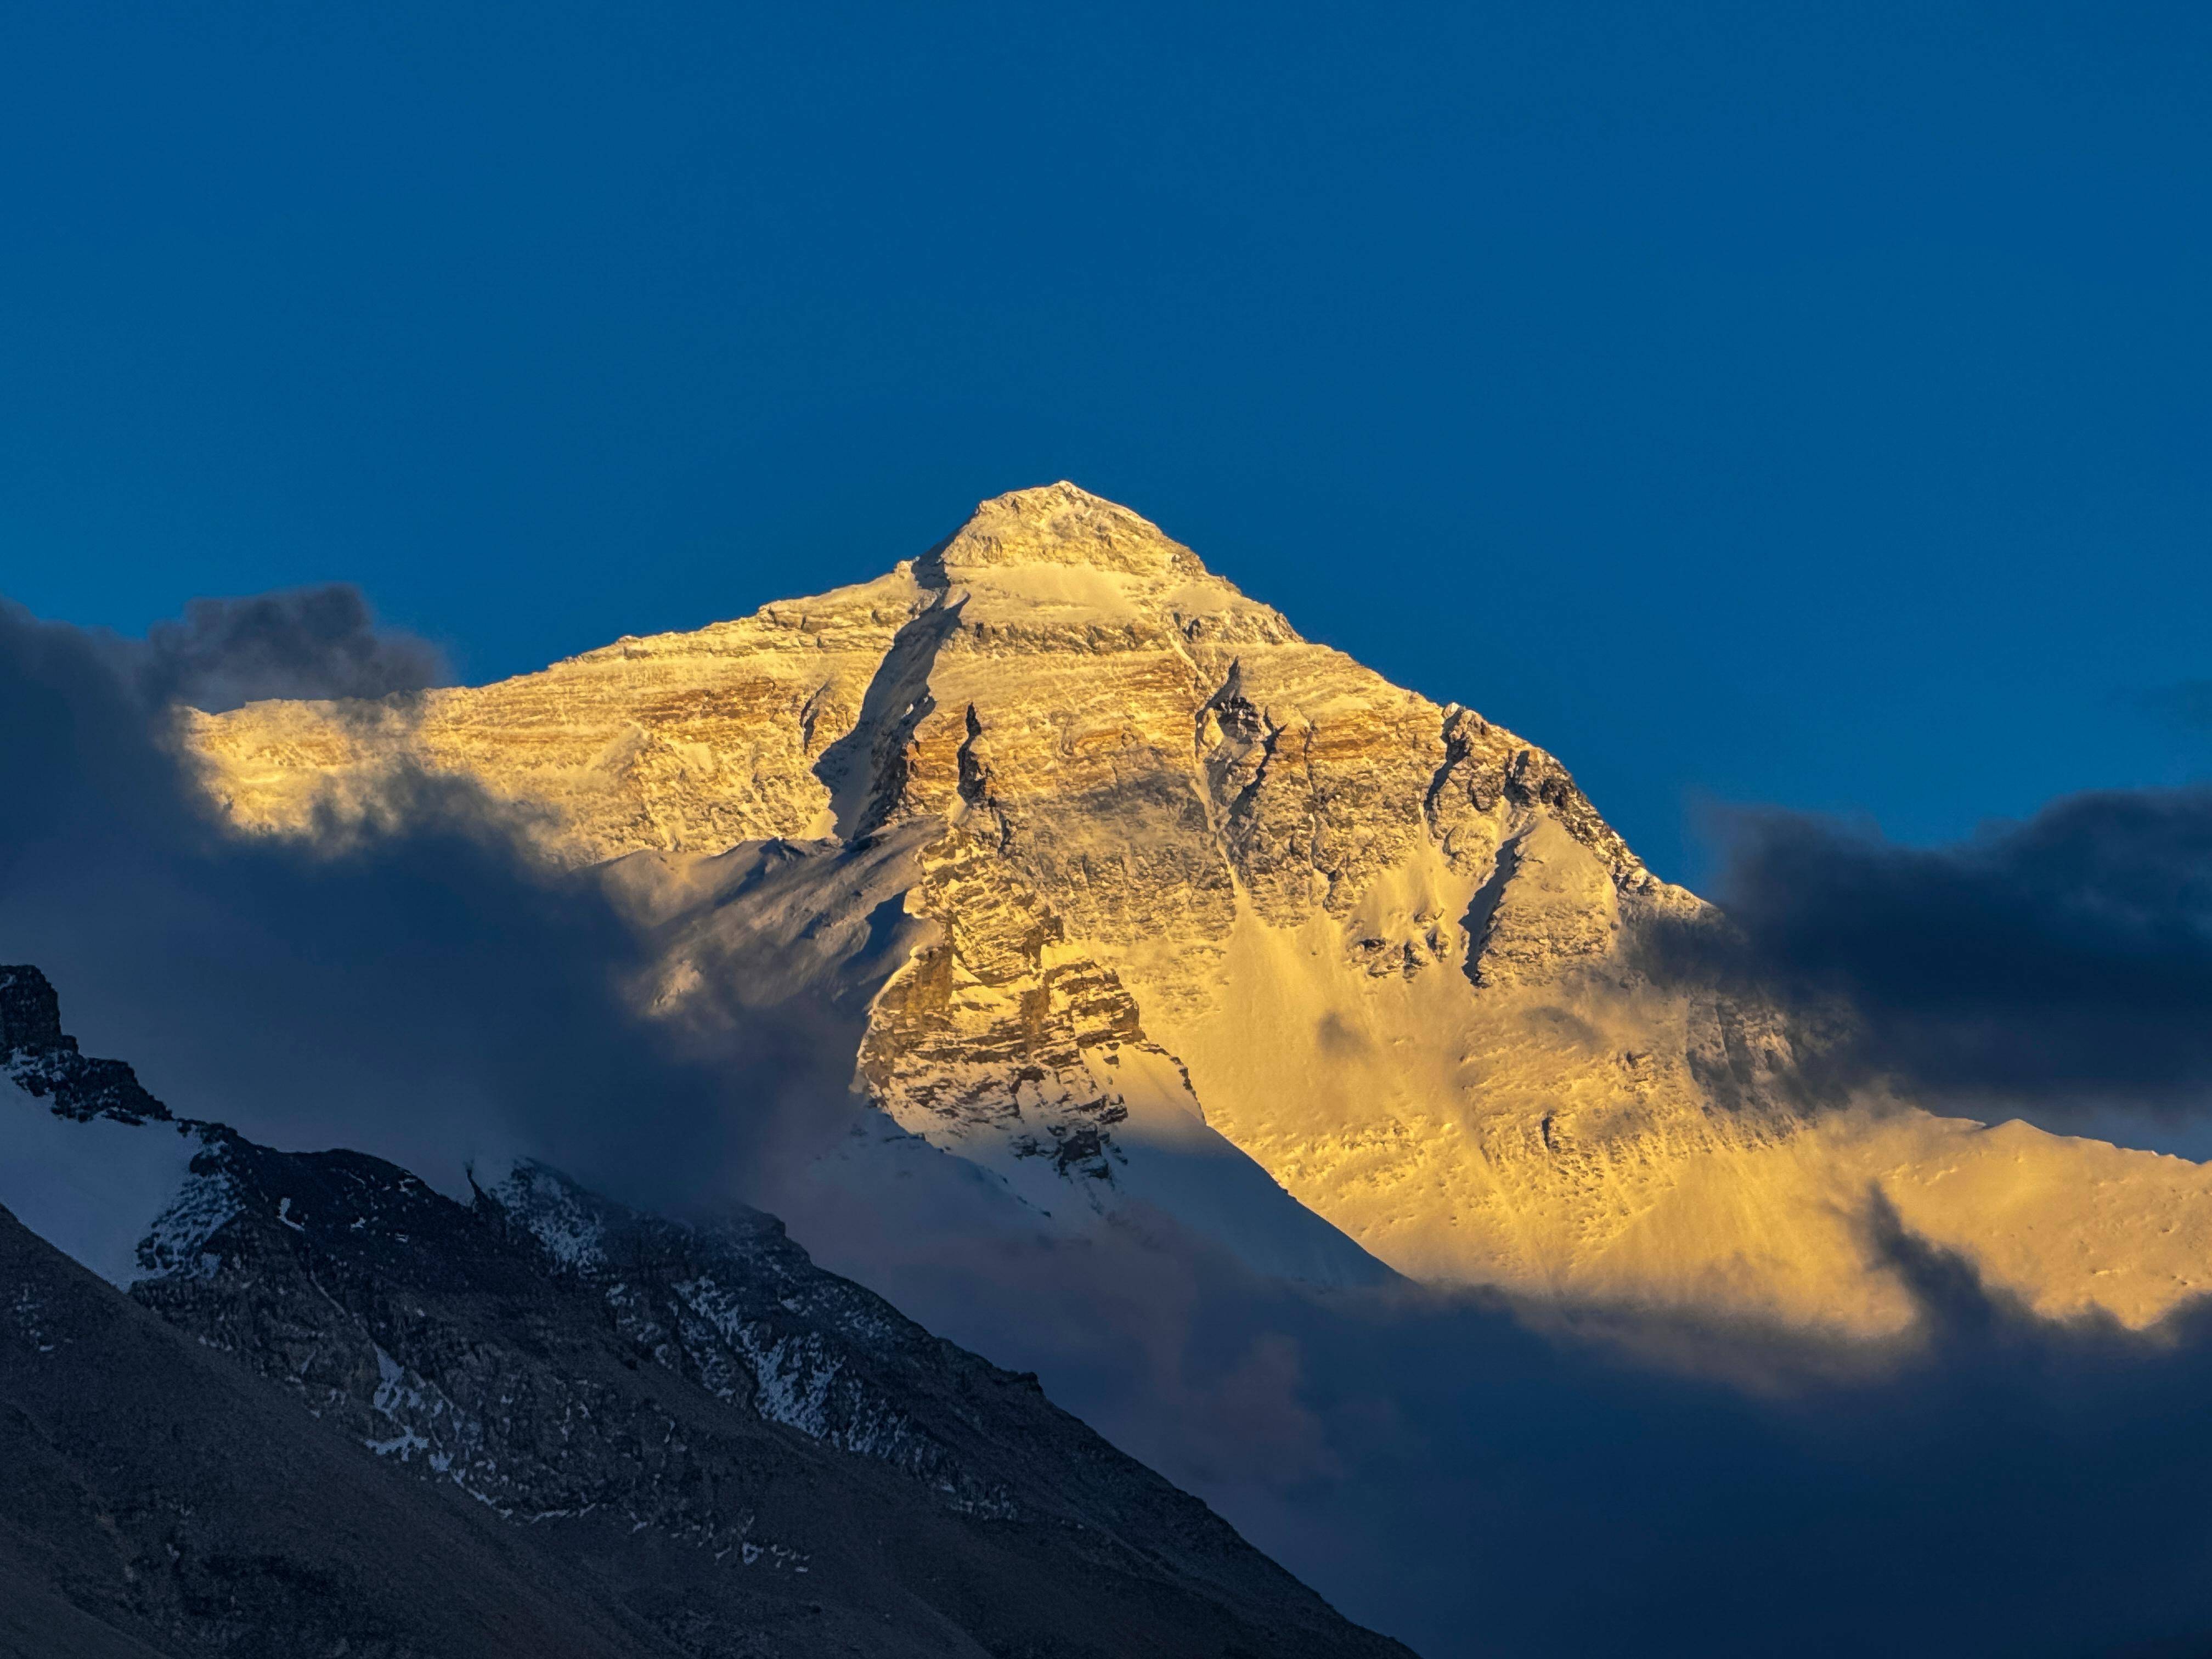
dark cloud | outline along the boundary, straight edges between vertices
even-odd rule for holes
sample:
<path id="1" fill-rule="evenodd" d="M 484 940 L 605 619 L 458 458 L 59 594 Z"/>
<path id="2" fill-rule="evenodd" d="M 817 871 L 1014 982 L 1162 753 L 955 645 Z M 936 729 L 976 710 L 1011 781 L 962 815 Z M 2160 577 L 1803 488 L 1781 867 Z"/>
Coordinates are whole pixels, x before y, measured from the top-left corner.
<path id="1" fill-rule="evenodd" d="M 270 698 L 375 698 L 449 683 L 444 654 L 428 641 L 404 631 L 379 628 L 361 591 L 349 584 L 330 585 L 244 598 L 195 599 L 180 619 L 160 623 L 122 654 L 142 696 L 155 706 L 180 702 L 213 713 Z"/>
<path id="2" fill-rule="evenodd" d="M 1780 811 L 1738 811 L 1721 820 L 1724 862 L 1716 893 L 1729 926 L 1676 928 L 1653 941 L 1668 972 L 1713 976 L 1747 993 L 1784 995 L 1802 1008 L 1845 1015 L 1824 1062 L 1834 1083 L 1887 1079 L 1921 1100 L 2074 1123 L 2111 1110 L 2191 1114 L 2212 1106 L 2212 788 L 2087 793 L 2057 801 L 2025 823 L 1995 828 L 1965 843 L 1931 848 L 1905 847 L 1828 820 Z"/>

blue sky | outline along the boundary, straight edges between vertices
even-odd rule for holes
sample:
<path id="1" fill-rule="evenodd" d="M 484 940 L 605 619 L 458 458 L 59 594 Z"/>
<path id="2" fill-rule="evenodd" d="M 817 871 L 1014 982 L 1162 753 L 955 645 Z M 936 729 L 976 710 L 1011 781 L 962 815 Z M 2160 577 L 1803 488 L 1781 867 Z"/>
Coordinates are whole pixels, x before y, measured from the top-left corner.
<path id="1" fill-rule="evenodd" d="M 632 632 L 690 625 L 872 573 L 928 544 L 981 495 L 1064 476 L 1137 507 L 1306 629 L 1435 697 L 1464 700 L 1553 749 L 1662 872 L 1698 877 L 1697 803 L 1744 799 L 1869 814 L 1898 836 L 1942 839 L 2081 787 L 2175 781 L 2212 768 L 2196 684 L 2212 678 L 2212 12 L 2198 7 L 1741 5 L 1337 8 L 124 7 L 9 8 L 0 35 L 0 590 L 46 615 L 137 631 L 192 597 L 345 578 L 486 678 Z"/>

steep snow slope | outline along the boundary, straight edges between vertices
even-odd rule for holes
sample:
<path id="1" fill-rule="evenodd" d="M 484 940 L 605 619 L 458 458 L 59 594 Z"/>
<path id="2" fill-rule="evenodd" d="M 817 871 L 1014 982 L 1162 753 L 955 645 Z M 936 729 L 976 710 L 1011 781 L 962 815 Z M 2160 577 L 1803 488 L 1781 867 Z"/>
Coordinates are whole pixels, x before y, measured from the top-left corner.
<path id="1" fill-rule="evenodd" d="M 609 891 L 659 944 L 659 974 L 647 994 L 655 1004 L 710 1019 L 725 1001 L 760 1006 L 806 1001 L 866 1016 L 856 1073 L 897 1127 L 986 1170 L 1031 1213 L 1070 1229 L 1154 1220 L 1162 1212 L 1214 1237 L 1259 1272 L 1331 1285 L 1382 1283 L 1391 1271 L 1287 1194 L 1258 1164 L 1204 1122 L 1182 1066 L 1144 1034 L 1133 1002 L 1110 974 L 1065 946 L 1050 916 L 962 859 L 963 834 L 927 816 L 881 830 L 848 847 L 834 841 L 744 842 L 718 856 L 639 852 L 605 866 Z M 843 1139 L 834 1163 L 840 1183 L 905 1182 L 915 1173 L 900 1139 L 862 1130 Z"/>
<path id="2" fill-rule="evenodd" d="M 752 995 L 816 995 L 824 971 L 901 925 L 855 1060 L 857 1085 L 903 1126 L 1009 1176 L 1042 1208 L 1070 1190 L 1107 1209 L 1139 1194 L 1279 1264 L 1304 1248 L 1278 1212 L 1216 1198 L 1245 1166 L 1215 1145 L 1222 1137 L 1372 1255 L 1409 1275 L 1590 1300 L 1661 1303 L 1874 1333 L 1911 1316 L 1872 1218 L 1887 1211 L 2049 1315 L 2098 1308 L 2140 1326 L 2212 1282 L 2212 1171 L 2185 1161 L 1869 1103 L 1813 1111 L 1799 1097 L 1796 1034 L 1765 1007 L 1657 985 L 1638 969 L 1637 937 L 1659 920 L 1696 921 L 1701 902 L 1650 874 L 1549 755 L 1461 706 L 1438 707 L 1299 635 L 1136 514 L 1063 483 L 988 501 L 951 538 L 878 580 L 690 634 L 626 641 L 521 679 L 369 705 L 270 703 L 186 720 L 209 786 L 242 825 L 287 833 L 388 811 L 390 785 L 417 769 L 461 775 L 525 808 L 542 846 L 575 863 L 653 854 L 652 909 L 671 933 L 667 999 L 733 959 L 712 938 L 741 938 Z M 819 893 L 866 889 L 867 927 L 849 906 L 721 893 L 698 865 L 734 847 L 733 859 L 810 861 Z"/>

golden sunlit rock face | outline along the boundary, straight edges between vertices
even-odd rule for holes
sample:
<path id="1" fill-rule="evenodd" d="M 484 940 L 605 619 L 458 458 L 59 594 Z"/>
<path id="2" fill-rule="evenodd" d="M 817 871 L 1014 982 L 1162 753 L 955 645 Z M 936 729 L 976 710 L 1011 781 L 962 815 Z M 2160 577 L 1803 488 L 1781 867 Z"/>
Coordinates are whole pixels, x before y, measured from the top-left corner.
<path id="1" fill-rule="evenodd" d="M 1891 1101 L 1810 1109 L 1792 1085 L 1801 1036 L 1765 1006 L 1658 986 L 1636 967 L 1635 939 L 1657 918 L 1697 919 L 1702 902 L 1649 873 L 1552 757 L 1461 706 L 1440 707 L 1312 642 L 1137 515 L 1064 483 L 988 501 L 945 543 L 876 580 L 685 634 L 626 640 L 515 680 L 369 704 L 264 703 L 187 722 L 209 789 L 243 827 L 318 835 L 387 810 L 392 780 L 415 769 L 463 776 L 519 807 L 544 850 L 577 866 L 623 860 L 622 884 L 663 915 L 696 902 L 702 920 L 673 932 L 667 996 L 736 959 L 698 941 L 743 934 L 746 998 L 823 982 L 824 956 L 861 950 L 863 892 L 914 923 L 871 1006 L 855 1084 L 908 1129 L 989 1166 L 1030 1172 L 1103 1205 L 1186 1129 L 1225 1136 L 1304 1206 L 1405 1275 L 1583 1302 L 1665 1305 L 1869 1335 L 1907 1324 L 1914 1304 L 1885 1255 L 1878 1214 L 1972 1261 L 1990 1283 L 2054 1317 L 2099 1310 L 2141 1327 L 2212 1282 L 2212 1170 L 2177 1158 L 1930 1115 Z M 806 874 L 751 885 L 700 873 L 732 848 L 786 841 Z"/>

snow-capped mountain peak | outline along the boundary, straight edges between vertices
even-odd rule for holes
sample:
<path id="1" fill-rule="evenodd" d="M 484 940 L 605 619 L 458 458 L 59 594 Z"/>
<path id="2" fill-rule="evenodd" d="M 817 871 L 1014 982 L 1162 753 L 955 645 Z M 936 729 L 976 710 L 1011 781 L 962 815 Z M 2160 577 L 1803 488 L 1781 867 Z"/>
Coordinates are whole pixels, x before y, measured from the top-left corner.
<path id="1" fill-rule="evenodd" d="M 723 902 L 672 929 L 667 988 L 742 963 L 755 994 L 814 995 L 869 932 L 848 926 L 848 892 L 894 900 L 910 922 L 891 961 L 872 959 L 854 1086 L 905 1129 L 999 1176 L 1042 1213 L 1176 1214 L 1273 1271 L 1338 1278 L 1376 1260 L 1413 1278 L 1553 1297 L 1662 1304 L 1863 1334 L 1895 1331 L 1915 1310 L 1874 1238 L 1874 1204 L 2045 1313 L 2100 1309 L 2134 1325 L 2154 1320 L 2212 1277 L 2212 1171 L 2009 1124 L 1991 1129 L 1883 1102 L 1813 1103 L 1799 1083 L 1803 1033 L 1759 999 L 1652 980 L 1638 946 L 1656 926 L 1699 925 L 1705 906 L 1650 874 L 1553 757 L 1462 704 L 1437 705 L 1315 643 L 1139 515 L 1063 483 L 988 500 L 944 541 L 876 580 L 687 634 L 624 640 L 530 676 L 364 708 L 276 702 L 187 721 L 210 789 L 246 830 L 300 834 L 377 805 L 380 778 L 397 762 L 459 774 L 527 806 L 545 853 L 580 866 L 647 854 L 673 896 L 695 865 L 770 842 L 809 849 L 775 890 L 778 921 Z M 786 925 L 817 893 L 823 927 Z"/>

